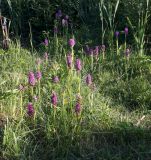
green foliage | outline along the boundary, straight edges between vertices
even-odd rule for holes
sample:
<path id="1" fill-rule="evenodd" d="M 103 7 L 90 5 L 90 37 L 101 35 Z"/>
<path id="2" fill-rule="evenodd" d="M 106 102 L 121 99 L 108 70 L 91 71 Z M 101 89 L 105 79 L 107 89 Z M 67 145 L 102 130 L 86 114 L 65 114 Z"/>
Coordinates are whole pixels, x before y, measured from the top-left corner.
<path id="1" fill-rule="evenodd" d="M 149 9 L 149 2 L 151 1 L 147 0 L 146 2 L 146 6 L 144 8 L 141 2 L 138 9 L 138 14 L 139 18 L 137 26 L 133 26 L 133 25 L 130 19 L 128 17 L 128 21 L 131 27 L 134 34 L 134 38 L 135 40 L 138 53 L 138 54 L 143 55 L 144 53 L 145 40 L 145 36 L 148 25 L 148 20 L 150 16 Z"/>
<path id="2" fill-rule="evenodd" d="M 101 90 L 103 91 L 106 96 L 111 96 L 111 97 L 115 103 L 115 104 L 119 103 L 131 110 L 139 108 L 150 108 L 151 100 L 150 102 L 151 89 L 150 78 L 145 75 L 149 75 L 151 70 L 150 59 L 150 57 L 142 57 L 144 58 L 138 57 L 132 58 L 128 63 L 124 60 L 118 60 L 114 63 L 106 63 L 104 64 L 104 68 L 108 68 L 109 69 L 107 71 L 103 73 L 103 78 L 100 77 L 101 86 Z"/>
<path id="3" fill-rule="evenodd" d="M 131 1 L 117 0 L 104 1 L 96 0 L 78 0 L 74 1 L 70 0 L 65 1 L 57 0 L 52 2 L 48 0 L 6 0 L 2 2 L 3 7 L 3 14 L 11 16 L 12 21 L 12 31 L 21 36 L 26 37 L 29 33 L 30 39 L 31 51 L 21 47 L 21 43 L 14 38 L 14 42 L 10 43 L 10 48 L 6 51 L 0 49 L 0 155 L 0 159 L 21 160 L 37 160 L 60 159 L 66 160 L 89 159 L 111 159 L 116 160 L 141 159 L 143 160 L 150 159 L 151 136 L 150 131 L 151 113 L 150 115 L 151 99 L 151 57 L 138 54 L 136 50 L 131 47 L 130 52 L 126 54 L 125 49 L 130 46 L 128 42 L 130 35 L 127 38 L 119 39 L 120 43 L 115 48 L 114 41 L 114 32 L 117 28 L 122 33 L 124 27 L 127 26 L 126 18 L 128 15 L 133 25 L 137 24 L 136 18 L 140 17 L 135 12 L 140 1 L 136 0 Z M 63 28 L 60 21 L 54 21 L 56 9 L 61 9 L 65 15 L 68 14 L 74 26 L 71 31 L 68 27 Z M 36 78 L 35 86 L 30 85 L 28 74 L 32 71 L 37 78 L 37 71 L 41 71 L 42 75 L 41 79 Z M 41 36 L 48 39 L 48 44 L 38 46 L 40 50 L 35 50 L 34 45 L 35 35 L 41 43 Z M 97 56 L 94 49 L 96 44 L 107 44 L 105 49 L 101 48 Z M 76 71 L 75 62 L 78 57 L 81 61 L 82 67 L 82 71 Z M 138 31 L 133 32 L 138 40 L 137 32 L 143 28 L 143 24 L 147 24 L 146 19 L 141 19 Z M 85 54 L 84 47 L 87 44 L 92 46 L 93 54 Z M 68 40 L 74 37 L 77 43 L 73 48 L 68 46 Z M 71 56 L 72 65 L 67 67 L 67 56 L 69 52 Z M 88 84 L 85 79 L 88 74 L 92 74 L 92 83 Z M 58 34 L 52 34 L 54 23 L 60 30 Z M 140 44 L 144 45 L 145 28 L 140 37 Z M 57 94 L 57 105 L 53 104 L 52 97 L 53 92 Z M 28 104 L 32 103 L 33 108 L 32 116 L 29 112 Z M 54 76 L 59 76 L 59 83 L 54 82 Z M 80 104 L 80 109 L 78 113 L 75 109 L 77 104 Z M 132 7 L 133 16 L 128 7 Z M 123 39 L 126 41 L 123 45 Z M 117 48 L 118 54 L 115 53 Z M 123 18 L 121 22 L 118 21 Z"/>
<path id="4" fill-rule="evenodd" d="M 119 2 L 116 0 L 105 1 L 101 0 L 75 0 L 77 1 L 67 0 L 66 2 L 58 0 L 54 1 L 44 0 L 46 1 L 40 0 L 3 0 L 2 3 L 2 14 L 12 19 L 12 24 L 11 29 L 15 34 L 21 35 L 22 39 L 29 37 L 29 32 L 30 30 L 29 21 L 31 26 L 33 34 L 33 38 L 35 39 L 41 40 L 40 36 L 43 31 L 51 31 L 52 34 L 54 23 L 55 13 L 57 9 L 61 9 L 63 13 L 69 15 L 74 27 L 80 27 L 86 24 L 90 30 L 94 32 L 91 37 L 98 37 L 97 41 L 102 43 L 111 38 L 108 38 L 109 33 L 112 26 L 112 32 L 116 29 L 122 31 L 124 27 L 128 25 L 127 18 L 128 16 L 134 26 L 137 26 L 139 17 L 138 10 L 141 3 L 143 8 L 146 8 L 146 4 L 144 1 L 140 2 L 140 0 L 132 0 L 134 1 L 128 0 L 129 1 L 121 0 Z M 116 3 L 119 8 L 115 7 L 117 11 L 115 16 L 112 18 L 112 15 L 108 13 L 112 11 L 111 7 L 116 6 Z M 130 32 L 131 38 L 130 42 L 134 42 L 132 32 Z M 111 25 L 111 19 L 114 21 Z M 150 0 L 149 2 L 149 9 L 150 7 Z M 104 8 L 106 11 L 101 10 Z M 147 31 L 150 26 L 148 26 Z M 113 37 L 113 32 L 111 36 Z M 150 12 L 150 9 L 147 10 Z M 106 32 L 106 36 L 104 35 Z M 109 29 L 106 28 L 109 27 Z"/>
<path id="5" fill-rule="evenodd" d="M 58 44 L 57 54 L 45 62 L 45 58 L 41 57 L 42 63 L 40 66 L 36 63 L 39 56 L 36 52 L 31 53 L 20 47 L 18 42 L 16 46 L 12 44 L 10 49 L 4 54 L 2 50 L 0 62 L 1 76 L 0 83 L 0 110 L 5 116 L 5 122 L 1 130 L 2 154 L 5 159 L 40 159 L 44 160 L 49 159 L 75 159 L 79 158 L 84 159 L 88 157 L 98 159 L 101 155 L 105 160 L 114 157 L 119 160 L 127 155 L 131 158 L 139 157 L 148 158 L 148 154 L 144 155 L 140 153 L 148 152 L 148 139 L 150 139 L 148 120 L 139 120 L 145 115 L 149 120 L 151 102 L 150 98 L 151 92 L 151 86 L 150 75 L 151 71 L 150 58 L 146 56 L 140 57 L 135 53 L 130 55 L 129 59 L 121 54 L 117 56 L 107 52 L 104 61 L 100 53 L 98 62 L 94 57 L 93 72 L 92 70 L 94 88 L 86 87 L 85 80 L 85 75 L 91 71 L 91 57 L 85 56 L 83 52 L 79 48 L 75 57 L 80 57 L 83 63 L 81 74 L 77 74 L 75 70 L 69 71 L 66 65 L 66 54 L 68 49 L 65 42 L 63 43 L 63 39 L 59 38 Z M 29 71 L 36 71 L 39 67 L 42 73 L 42 78 L 39 84 L 37 84 L 31 92 L 31 88 L 28 84 L 27 75 Z M 82 113 L 78 116 L 75 114 L 74 109 L 76 102 L 76 97 L 79 92 L 82 97 Z M 36 112 L 34 117 L 27 116 L 27 104 L 32 101 Z M 51 105 L 51 95 L 52 91 L 56 91 L 58 96 L 58 105 L 56 109 Z M 60 81 L 57 85 L 52 82 L 53 75 L 59 75 Z M 53 44 L 54 38 L 52 38 L 47 48 L 49 52 L 53 52 Z M 27 88 L 21 92 L 18 88 L 21 83 Z M 133 149 L 126 144 L 133 146 L 140 155 L 133 154 Z M 38 96 L 37 102 L 33 98 L 33 93 Z M 64 55 L 59 50 L 64 47 Z M 138 141 L 141 136 L 142 142 Z M 0 113 L 0 122 L 2 117 Z"/>

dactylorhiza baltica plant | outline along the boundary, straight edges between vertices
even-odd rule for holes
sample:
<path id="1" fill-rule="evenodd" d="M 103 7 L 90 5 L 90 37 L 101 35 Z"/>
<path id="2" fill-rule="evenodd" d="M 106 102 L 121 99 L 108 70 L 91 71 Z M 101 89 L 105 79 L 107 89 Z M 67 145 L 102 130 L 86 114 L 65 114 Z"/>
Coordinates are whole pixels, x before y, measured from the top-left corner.
<path id="1" fill-rule="evenodd" d="M 35 86 L 36 82 L 35 76 L 33 72 L 29 72 L 28 77 L 28 82 L 30 86 Z"/>
<path id="2" fill-rule="evenodd" d="M 54 108 L 56 108 L 58 101 L 58 100 L 56 92 L 53 92 L 51 96 L 51 104 L 52 104 Z"/>
<path id="3" fill-rule="evenodd" d="M 34 108 L 32 103 L 28 103 L 27 108 L 27 115 L 31 117 L 33 117 L 35 112 Z"/>

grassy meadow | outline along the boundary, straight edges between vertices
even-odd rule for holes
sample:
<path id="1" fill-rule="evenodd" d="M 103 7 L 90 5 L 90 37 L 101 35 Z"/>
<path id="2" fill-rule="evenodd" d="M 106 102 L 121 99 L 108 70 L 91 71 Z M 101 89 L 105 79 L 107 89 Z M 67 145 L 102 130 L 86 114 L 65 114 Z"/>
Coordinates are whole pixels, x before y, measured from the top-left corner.
<path id="1" fill-rule="evenodd" d="M 32 34 L 32 28 L 30 31 L 30 47 L 24 47 L 19 38 L 14 38 L 11 42 L 8 50 L 0 49 L 0 160 L 151 160 L 151 58 L 150 54 L 145 47 L 145 34 L 149 16 L 148 11 L 139 18 L 139 22 L 136 30 L 133 26 L 131 21 L 127 17 L 128 25 L 123 24 L 123 30 L 116 28 L 115 22 L 116 13 L 118 9 L 119 1 L 117 1 L 113 15 L 108 14 L 107 21 L 109 20 L 107 32 L 102 22 L 100 27 L 102 34 L 100 42 L 96 42 L 97 38 L 91 41 L 86 42 L 82 35 L 88 35 L 87 28 L 83 27 L 73 31 L 69 20 L 71 15 L 63 17 L 60 9 L 56 13 L 54 23 L 54 28 L 49 32 L 43 32 L 43 40 L 36 49 L 33 43 Z M 100 13 L 103 21 L 103 13 L 101 9 Z M 130 42 L 133 35 L 133 43 Z M 107 8 L 103 7 L 107 13 Z M 100 8 L 104 5 L 101 3 Z"/>

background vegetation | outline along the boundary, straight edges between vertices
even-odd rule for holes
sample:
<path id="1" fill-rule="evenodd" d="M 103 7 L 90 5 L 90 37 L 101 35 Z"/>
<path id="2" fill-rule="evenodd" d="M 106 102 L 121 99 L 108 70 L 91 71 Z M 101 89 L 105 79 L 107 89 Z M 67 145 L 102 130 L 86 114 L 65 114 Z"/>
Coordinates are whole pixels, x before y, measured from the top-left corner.
<path id="1" fill-rule="evenodd" d="M 29 22 L 32 28 L 32 32 L 33 36 L 36 41 L 40 42 L 41 33 L 44 31 L 51 31 L 53 34 L 53 29 L 55 16 L 55 12 L 59 9 L 61 9 L 63 13 L 69 15 L 74 28 L 82 29 L 81 33 L 86 32 L 89 34 L 85 35 L 79 35 L 81 36 L 88 41 L 88 40 L 93 39 L 94 42 L 94 36 L 97 42 L 101 42 L 101 27 L 100 6 L 102 2 L 109 10 L 109 7 L 114 8 L 118 0 L 111 0 L 107 1 L 103 0 L 66 0 L 65 2 L 62 0 L 56 0 L 52 1 L 48 0 L 8 0 L 3 0 L 1 5 L 2 10 L 2 14 L 12 20 L 11 30 L 12 34 L 16 35 L 21 36 L 22 39 L 29 39 L 29 33 L 30 31 Z M 137 26 L 140 12 L 146 11 L 146 2 L 143 0 L 120 0 L 116 18 L 115 19 L 115 25 L 118 30 L 123 30 L 124 26 L 129 26 L 127 19 L 128 16 L 132 22 L 133 26 Z M 107 28 L 108 26 L 107 22 L 108 16 L 103 9 L 104 28 Z M 151 23 L 149 23 L 146 34 L 150 33 Z M 133 41 L 133 36 L 131 35 L 130 41 Z M 149 7 L 148 11 L 151 12 L 151 10 Z"/>

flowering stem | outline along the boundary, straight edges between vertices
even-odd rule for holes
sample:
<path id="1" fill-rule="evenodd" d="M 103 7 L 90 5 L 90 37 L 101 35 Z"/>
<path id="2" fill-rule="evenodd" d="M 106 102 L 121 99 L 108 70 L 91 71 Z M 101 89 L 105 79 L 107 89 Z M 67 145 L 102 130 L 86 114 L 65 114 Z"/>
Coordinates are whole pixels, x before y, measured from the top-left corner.
<path id="1" fill-rule="evenodd" d="M 126 76 L 128 82 L 128 69 L 127 60 L 126 58 L 125 65 L 125 70 L 126 74 L 125 72 Z"/>
<path id="2" fill-rule="evenodd" d="M 56 33 L 55 38 L 55 53 L 57 56 L 59 46 L 58 45 L 58 38 Z"/>
<path id="3" fill-rule="evenodd" d="M 81 87 L 81 76 L 79 72 L 79 87 L 78 91 L 79 89 L 79 93 L 80 95 Z"/>
<path id="4" fill-rule="evenodd" d="M 91 57 L 91 69 L 93 72 L 93 54 Z"/>
<path id="5" fill-rule="evenodd" d="M 119 49 L 118 44 L 118 39 L 116 39 L 116 43 L 117 51 L 117 55 L 119 55 L 119 52 L 118 47 Z"/>
<path id="6" fill-rule="evenodd" d="M 41 84 L 39 80 L 38 85 L 38 91 L 39 97 L 40 99 L 41 91 L 40 93 L 41 88 Z"/>
<path id="7" fill-rule="evenodd" d="M 91 107 L 93 107 L 93 92 L 91 95 Z"/>
<path id="8" fill-rule="evenodd" d="M 31 97 L 33 97 L 34 93 L 32 85 L 31 88 Z"/>
<path id="9" fill-rule="evenodd" d="M 53 114 L 54 117 L 54 124 L 55 122 L 56 112 L 56 108 L 54 106 L 54 113 L 53 111 L 54 115 Z"/>
<path id="10" fill-rule="evenodd" d="M 63 108 L 65 105 L 65 90 L 63 93 Z"/>
<path id="11" fill-rule="evenodd" d="M 126 44 L 127 39 L 126 41 L 127 37 L 125 33 L 125 52 L 127 48 L 127 42 Z"/>
<path id="12" fill-rule="evenodd" d="M 45 61 L 45 65 L 47 68 L 48 62 L 48 58 L 46 56 Z"/>
<path id="13" fill-rule="evenodd" d="M 103 56 L 103 61 L 105 58 L 105 54 L 104 50 L 102 54 Z"/>
<path id="14" fill-rule="evenodd" d="M 34 118 L 34 122 L 36 121 L 36 113 L 35 111 Z M 37 123 L 34 123 L 34 127 L 35 127 L 35 124 Z"/>
<path id="15" fill-rule="evenodd" d="M 20 103 L 21 107 L 20 105 L 21 109 L 21 117 L 23 114 L 23 101 L 22 94 L 21 92 L 21 98 L 20 96 L 21 105 Z"/>
<path id="16" fill-rule="evenodd" d="M 68 27 L 67 25 L 66 32 L 66 41 L 68 44 Z"/>
<path id="17" fill-rule="evenodd" d="M 74 50 L 73 50 L 73 47 L 71 47 L 72 63 L 74 61 Z M 73 65 L 72 65 L 72 68 L 73 68 Z M 72 64 L 73 64 L 73 63 Z"/>

